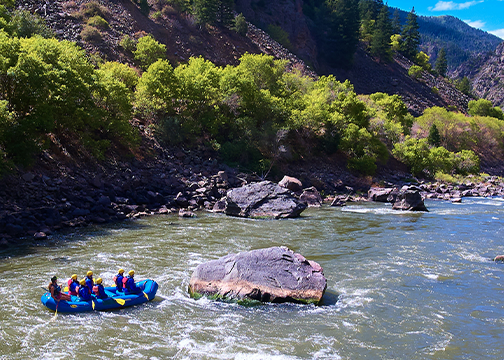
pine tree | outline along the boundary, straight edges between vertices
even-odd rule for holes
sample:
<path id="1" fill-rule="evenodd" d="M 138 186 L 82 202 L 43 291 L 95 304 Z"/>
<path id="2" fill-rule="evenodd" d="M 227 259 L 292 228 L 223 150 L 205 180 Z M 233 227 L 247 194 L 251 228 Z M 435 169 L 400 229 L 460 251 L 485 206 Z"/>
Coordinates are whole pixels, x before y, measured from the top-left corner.
<path id="1" fill-rule="evenodd" d="M 213 25 L 217 23 L 217 14 L 219 6 L 219 1 L 215 0 L 194 0 L 193 5 L 194 9 L 194 13 L 197 19 L 198 23 L 203 24 L 208 24 Z"/>
<path id="2" fill-rule="evenodd" d="M 234 0 L 220 0 L 219 3 L 218 9 L 219 13 L 219 18 L 218 20 L 220 24 L 226 27 L 229 27 L 233 25 L 234 19 L 233 9 L 234 7 Z"/>
<path id="3" fill-rule="evenodd" d="M 444 48 L 441 48 L 441 49 L 438 54 L 435 64 L 435 69 L 439 75 L 440 75 L 444 77 L 446 76 L 447 68 L 447 64 L 446 53 Z"/>
<path id="4" fill-rule="evenodd" d="M 241 12 L 234 20 L 234 26 L 231 28 L 234 30 L 239 34 L 242 36 L 246 36 L 248 29 L 248 25 L 244 16 Z"/>
<path id="5" fill-rule="evenodd" d="M 400 17 L 400 13 L 398 9 L 395 9 L 392 20 L 392 33 L 395 34 L 401 34 L 402 30 L 402 27 Z"/>
<path id="6" fill-rule="evenodd" d="M 384 5 L 381 10 L 376 21 L 376 25 L 373 34 L 370 46 L 370 50 L 372 55 L 379 58 L 380 62 L 390 62 L 392 59 L 391 38 L 392 34 L 392 25 L 389 12 L 388 7 Z"/>
<path id="7" fill-rule="evenodd" d="M 407 17 L 407 21 L 403 29 L 402 34 L 402 38 L 401 51 L 406 57 L 410 59 L 414 59 L 418 52 L 418 48 L 420 43 L 420 39 L 419 26 L 417 20 L 417 16 L 413 7 Z"/>
<path id="8" fill-rule="evenodd" d="M 441 143 L 441 137 L 438 129 L 434 122 L 430 128 L 428 138 L 427 140 L 430 145 L 437 147 L 439 147 Z"/>
<path id="9" fill-rule="evenodd" d="M 353 57 L 357 49 L 359 38 L 359 15 L 358 0 L 326 0 L 321 9 L 322 21 L 322 25 L 320 29 L 320 38 L 324 39 L 322 45 L 322 49 L 331 66 L 349 68 L 353 62 Z"/>

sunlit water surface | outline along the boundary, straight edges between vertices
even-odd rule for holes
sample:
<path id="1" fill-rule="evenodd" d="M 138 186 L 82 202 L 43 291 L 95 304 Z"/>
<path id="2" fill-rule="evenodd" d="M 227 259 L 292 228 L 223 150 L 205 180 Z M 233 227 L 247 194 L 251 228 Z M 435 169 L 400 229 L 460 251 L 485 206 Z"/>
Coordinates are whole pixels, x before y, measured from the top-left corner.
<path id="1" fill-rule="evenodd" d="M 343 208 L 324 207 L 305 211 L 302 218 L 278 221 L 231 218 L 223 215 L 200 213 L 196 219 L 162 216 L 59 235 L 44 244 L 0 253 L 0 359 L 106 359 L 117 358 L 142 359 L 501 359 L 504 339 L 504 265 L 489 260 L 497 254 L 504 254 L 504 200 L 472 198 L 461 204 L 427 201 L 428 213 L 395 212 L 386 204 L 352 204 Z M 192 272 L 198 264 L 232 253 L 279 245 L 284 245 L 321 264 L 329 283 L 322 306 L 282 304 L 247 307 L 204 299 L 194 300 L 188 296 L 187 288 Z M 63 282 L 74 272 L 83 276 L 89 268 L 109 285 L 118 267 L 135 270 L 137 279 L 152 278 L 159 283 L 158 297 L 151 303 L 117 311 L 55 315 L 41 304 L 40 297 L 51 276 L 57 274 Z"/>

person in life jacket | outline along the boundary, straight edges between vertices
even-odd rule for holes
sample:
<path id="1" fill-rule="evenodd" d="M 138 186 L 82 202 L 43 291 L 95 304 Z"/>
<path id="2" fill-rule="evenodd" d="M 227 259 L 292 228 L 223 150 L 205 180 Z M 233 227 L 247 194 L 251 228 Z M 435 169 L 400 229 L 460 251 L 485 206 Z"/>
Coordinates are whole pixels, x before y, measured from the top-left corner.
<path id="1" fill-rule="evenodd" d="M 104 299 L 108 297 L 106 293 L 105 292 L 104 286 L 102 284 L 102 278 L 98 278 L 93 288 L 93 291 L 96 297 L 100 299 Z"/>
<path id="2" fill-rule="evenodd" d="M 81 286 L 79 287 L 78 294 L 81 300 L 86 301 L 92 300 L 91 292 L 89 287 L 87 286 L 86 282 L 86 278 L 82 278 L 84 279 L 81 279 L 80 284 Z"/>
<path id="3" fill-rule="evenodd" d="M 128 276 L 123 279 L 123 283 L 124 291 L 125 294 L 137 294 L 141 292 L 142 290 L 138 287 L 136 285 L 134 279 L 134 270 L 131 270 L 128 272 Z"/>
<path id="4" fill-rule="evenodd" d="M 61 286 L 57 284 L 57 278 L 58 277 L 54 276 L 51 278 L 51 282 L 48 287 L 49 291 L 51 294 L 52 298 L 56 300 L 58 302 L 61 300 L 67 300 L 65 301 L 71 300 L 71 296 L 61 291 Z"/>
<path id="5" fill-rule="evenodd" d="M 71 295 L 77 296 L 78 295 L 78 291 L 79 283 L 77 279 L 77 274 L 73 274 L 67 283 L 68 283 L 68 294 Z"/>
<path id="6" fill-rule="evenodd" d="M 114 276 L 114 282 L 116 286 L 116 291 L 119 292 L 123 292 L 123 283 L 124 275 L 123 277 L 124 271 L 123 269 L 119 269 L 118 274 Z"/>
<path id="7" fill-rule="evenodd" d="M 94 286 L 93 273 L 92 271 L 88 271 L 85 278 L 86 284 L 90 290 L 90 292 L 93 287 Z"/>

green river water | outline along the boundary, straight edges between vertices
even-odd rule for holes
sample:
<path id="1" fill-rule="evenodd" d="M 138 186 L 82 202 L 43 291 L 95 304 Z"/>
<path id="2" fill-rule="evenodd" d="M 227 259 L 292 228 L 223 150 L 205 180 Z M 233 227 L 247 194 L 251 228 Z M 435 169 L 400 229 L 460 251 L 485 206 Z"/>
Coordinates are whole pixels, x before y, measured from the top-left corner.
<path id="1" fill-rule="evenodd" d="M 504 253 L 504 201 L 500 199 L 469 198 L 462 204 L 427 201 L 428 213 L 392 212 L 389 204 L 357 203 L 341 208 L 324 207 L 305 211 L 301 218 L 277 221 L 232 218 L 217 214 L 201 213 L 193 219 L 159 216 L 102 227 L 81 229 L 72 233 L 59 234 L 41 244 L 0 252 L 0 359 L 397 359 L 502 359 L 504 347 L 504 265 L 489 260 L 496 255 Z M 322 305 L 267 304 L 249 307 L 203 299 L 193 300 L 188 296 L 187 288 L 192 272 L 198 264 L 232 253 L 279 245 L 287 246 L 322 265 L 329 285 Z M 118 267 L 135 270 L 137 280 L 152 278 L 160 285 L 154 302 L 116 311 L 55 315 L 41 304 L 40 298 L 54 273 L 64 282 L 75 272 L 81 277 L 90 269 L 109 286 Z"/>

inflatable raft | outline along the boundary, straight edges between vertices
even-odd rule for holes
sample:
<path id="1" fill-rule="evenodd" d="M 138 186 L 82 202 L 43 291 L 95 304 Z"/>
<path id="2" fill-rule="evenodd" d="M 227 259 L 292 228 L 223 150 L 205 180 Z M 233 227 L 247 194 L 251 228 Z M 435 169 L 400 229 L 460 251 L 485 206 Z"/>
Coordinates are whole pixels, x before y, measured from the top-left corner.
<path id="1" fill-rule="evenodd" d="M 61 300 L 59 304 L 52 298 L 50 293 L 48 292 L 42 295 L 41 300 L 42 304 L 55 312 L 57 308 L 58 313 L 74 313 L 92 311 L 112 310 L 135 305 L 147 302 L 153 300 L 156 294 L 159 285 L 153 280 L 148 279 L 142 281 L 136 282 L 137 287 L 141 288 L 142 292 L 138 294 L 134 294 L 126 295 L 122 292 L 116 292 L 116 287 L 105 287 L 105 292 L 109 297 L 105 299 L 96 298 L 93 294 L 93 299 L 89 301 L 83 301 L 77 296 L 71 296 L 71 301 L 65 301 Z"/>

